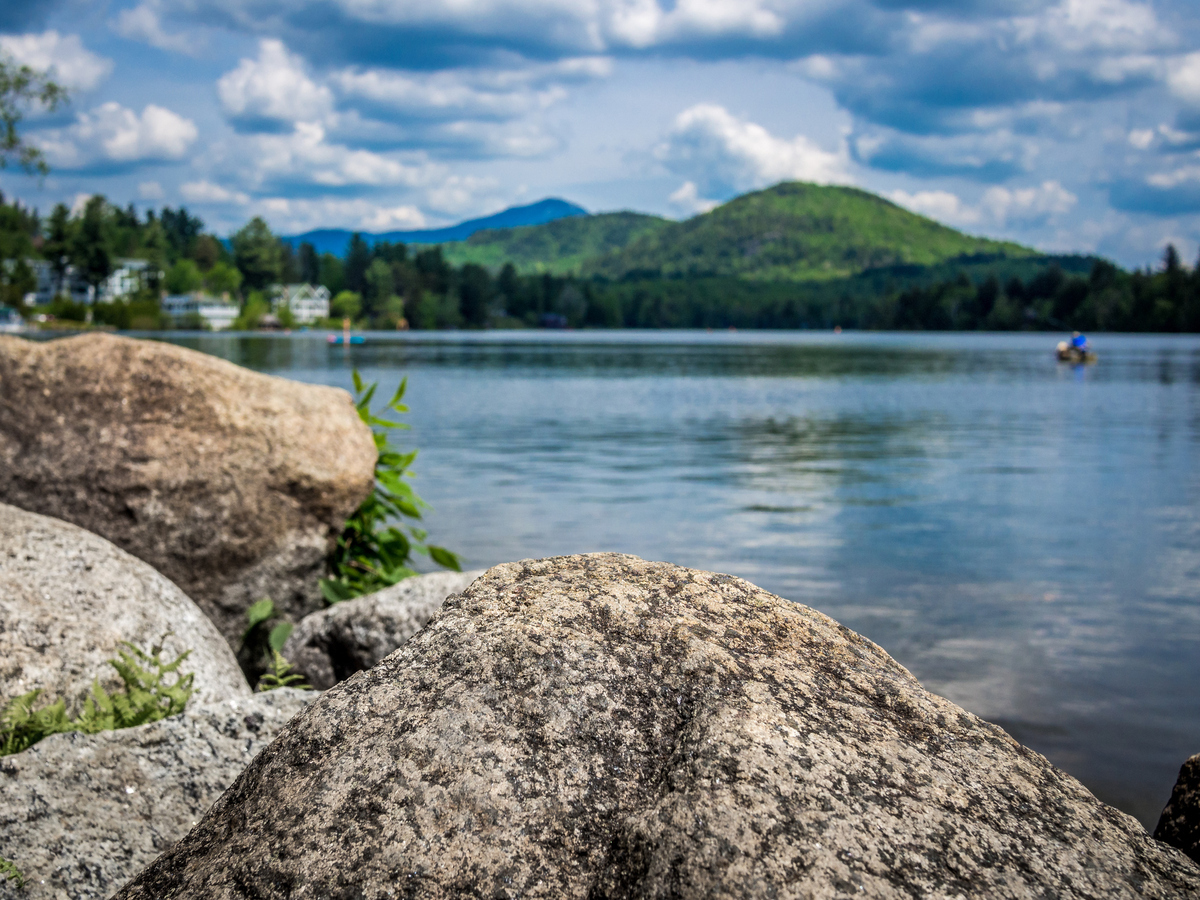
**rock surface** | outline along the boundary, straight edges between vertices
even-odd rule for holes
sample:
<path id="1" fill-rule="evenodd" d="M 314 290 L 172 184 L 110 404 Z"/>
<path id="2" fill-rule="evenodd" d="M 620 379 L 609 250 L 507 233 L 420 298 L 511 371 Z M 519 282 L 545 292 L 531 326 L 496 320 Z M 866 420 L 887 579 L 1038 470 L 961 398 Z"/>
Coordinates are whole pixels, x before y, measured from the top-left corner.
<path id="1" fill-rule="evenodd" d="M 186 833 L 284 724 L 314 699 L 313 692 L 283 689 L 189 710 L 178 716 L 134 728 L 91 735 L 72 733 L 51 736 L 19 754 L 0 758 L 0 854 L 14 862 L 26 877 L 26 887 L 18 890 L 11 881 L 0 881 L 0 900 L 45 900 L 61 898 L 100 900 L 107 898 Z"/>
<path id="2" fill-rule="evenodd" d="M 40 687 L 43 700 L 65 697 L 69 708 L 85 696 L 97 676 L 108 689 L 123 684 L 107 661 L 117 656 L 121 640 L 148 651 L 161 640 L 166 660 L 192 650 L 182 669 L 195 675 L 193 702 L 205 703 L 250 695 L 250 689 L 228 645 L 200 609 L 173 584 L 146 564 L 100 537 L 68 523 L 0 504 L 0 703 Z"/>
<path id="3" fill-rule="evenodd" d="M 68 521 L 101 535 L 156 568 L 182 588 L 233 642 L 241 635 L 248 605 L 266 594 L 294 622 L 322 606 L 316 583 L 329 540 L 372 488 L 376 447 L 344 391 L 266 376 L 201 353 L 168 344 L 100 334 L 42 342 L 0 336 L 0 501 Z"/>
<path id="4" fill-rule="evenodd" d="M 329 609 L 307 616 L 295 629 L 283 648 L 283 654 L 314 688 L 324 690 L 358 672 L 372 667 L 403 644 L 425 625 L 441 607 L 446 598 L 467 588 L 484 570 L 464 572 L 438 572 L 412 577 L 379 592 L 337 604 Z"/>
<path id="5" fill-rule="evenodd" d="M 125 888 L 119 898 L 448 897 L 611 898 L 1186 897 L 1200 893 L 1200 868 L 996 727 L 929 693 L 878 647 L 809 608 L 779 599 L 739 579 L 616 555 L 602 554 L 506 564 L 489 570 L 395 654 L 335 687 L 284 729 L 190 834 Z"/>
<path id="6" fill-rule="evenodd" d="M 1161 816 L 1154 833 L 1155 838 L 1181 850 L 1200 864 L 1200 753 L 1189 758 L 1182 766 L 1170 799 Z"/>

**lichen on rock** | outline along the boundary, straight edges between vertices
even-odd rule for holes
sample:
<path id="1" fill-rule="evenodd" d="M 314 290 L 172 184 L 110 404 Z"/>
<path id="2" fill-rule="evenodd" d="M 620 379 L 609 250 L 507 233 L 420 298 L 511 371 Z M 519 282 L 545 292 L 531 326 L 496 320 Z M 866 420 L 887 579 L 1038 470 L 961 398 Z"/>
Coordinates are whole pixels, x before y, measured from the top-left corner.
<path id="1" fill-rule="evenodd" d="M 285 728 L 189 835 L 124 889 L 119 898 L 450 897 L 612 898 L 829 897 L 1184 897 L 1200 893 L 1200 869 L 1180 852 L 1152 840 L 1135 820 L 1097 801 L 1081 784 L 985 721 L 926 691 L 880 648 L 812 609 L 780 599 L 739 579 L 611 553 L 511 563 L 490 569 L 393 655 L 332 689 Z"/>

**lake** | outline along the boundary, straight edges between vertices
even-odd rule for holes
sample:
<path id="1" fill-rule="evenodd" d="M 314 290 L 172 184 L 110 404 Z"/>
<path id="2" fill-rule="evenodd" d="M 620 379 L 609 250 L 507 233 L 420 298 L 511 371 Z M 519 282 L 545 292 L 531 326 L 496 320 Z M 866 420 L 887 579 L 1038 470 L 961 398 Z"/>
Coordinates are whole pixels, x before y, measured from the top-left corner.
<path id="1" fill-rule="evenodd" d="M 432 539 L 460 552 L 472 568 L 529 557 L 609 549 L 740 576 L 784 597 L 811 605 L 877 642 L 934 691 L 993 721 L 1152 829 L 1183 762 L 1200 744 L 1200 338 L 1097 335 L 1098 365 L 1076 369 L 1053 361 L 1055 335 L 619 332 L 372 333 L 361 347 L 330 347 L 322 335 L 156 335 L 272 374 L 350 388 L 352 366 L 388 391 L 408 376 L 412 430 L 398 435 L 404 445 L 420 447 L 415 486 L 434 509 L 426 516 Z"/>

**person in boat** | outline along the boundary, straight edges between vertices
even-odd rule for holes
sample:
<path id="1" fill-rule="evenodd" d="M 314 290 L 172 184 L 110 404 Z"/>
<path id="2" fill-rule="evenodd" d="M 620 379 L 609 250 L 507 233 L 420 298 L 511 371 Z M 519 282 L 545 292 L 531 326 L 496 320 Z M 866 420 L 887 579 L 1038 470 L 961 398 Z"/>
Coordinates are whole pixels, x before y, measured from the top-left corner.
<path id="1" fill-rule="evenodd" d="M 1072 333 L 1071 348 L 1072 349 L 1082 355 L 1086 354 L 1090 349 L 1087 337 L 1077 331 Z"/>

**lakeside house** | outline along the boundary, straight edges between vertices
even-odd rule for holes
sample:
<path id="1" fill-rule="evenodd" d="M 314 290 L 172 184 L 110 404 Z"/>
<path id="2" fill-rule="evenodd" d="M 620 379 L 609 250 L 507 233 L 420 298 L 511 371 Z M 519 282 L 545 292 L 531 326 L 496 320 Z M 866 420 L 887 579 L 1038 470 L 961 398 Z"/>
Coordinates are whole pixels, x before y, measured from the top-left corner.
<path id="1" fill-rule="evenodd" d="M 0 334 L 11 333 L 20 333 L 26 330 L 24 321 L 17 310 L 6 306 L 0 306 Z"/>
<path id="2" fill-rule="evenodd" d="M 175 327 L 196 328 L 205 328 L 213 330 L 223 330 L 231 327 L 239 314 L 239 307 L 226 299 L 197 291 L 189 294 L 166 295 L 163 299 L 161 305 L 162 312 L 170 317 Z"/>
<path id="3" fill-rule="evenodd" d="M 151 271 L 149 261 L 137 259 L 118 259 L 116 268 L 97 286 L 89 284 L 75 265 L 64 265 L 60 271 L 48 260 L 25 259 L 24 263 L 33 277 L 35 284 L 34 290 L 26 293 L 23 299 L 27 306 L 47 305 L 61 297 L 77 304 L 90 305 L 99 302 L 112 302 L 124 299 L 135 294 L 144 286 Z M 17 260 L 5 260 L 4 267 L 10 277 L 17 271 Z M 164 276 L 160 270 L 159 278 Z"/>
<path id="4" fill-rule="evenodd" d="M 320 319 L 328 318 L 330 314 L 330 292 L 325 286 L 302 283 L 297 284 L 277 285 L 272 287 L 272 299 L 271 304 L 272 312 L 277 314 L 283 309 L 289 309 L 297 324 L 310 324 Z"/>

